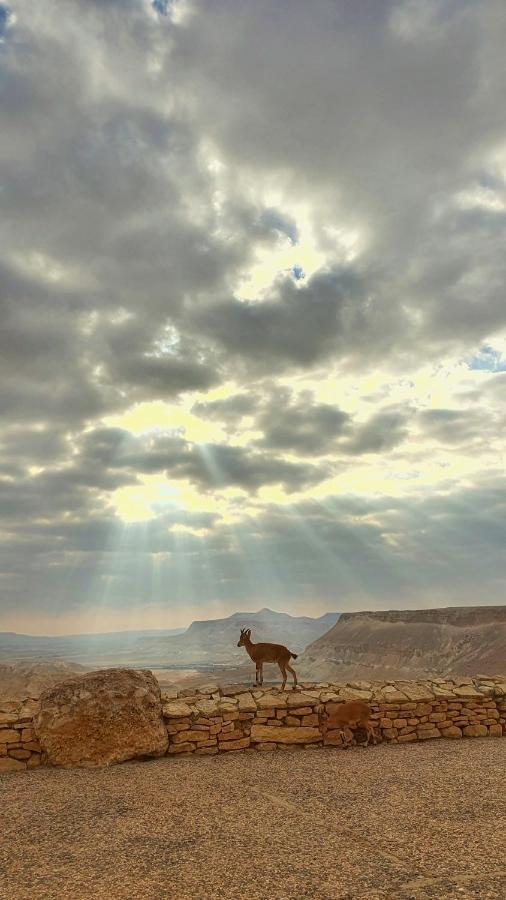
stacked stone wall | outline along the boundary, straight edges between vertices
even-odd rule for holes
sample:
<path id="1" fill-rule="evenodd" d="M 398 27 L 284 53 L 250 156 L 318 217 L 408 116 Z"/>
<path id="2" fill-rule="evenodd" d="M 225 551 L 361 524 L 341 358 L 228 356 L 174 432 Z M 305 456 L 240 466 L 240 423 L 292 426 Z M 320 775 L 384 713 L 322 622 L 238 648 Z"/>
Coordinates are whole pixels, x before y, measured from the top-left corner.
<path id="1" fill-rule="evenodd" d="M 7 771 L 21 771 L 33 768 L 41 764 L 42 749 L 35 732 L 33 719 L 38 707 L 38 702 L 36 698 L 30 698 L 22 701 L 0 701 L 0 773 Z"/>
<path id="2" fill-rule="evenodd" d="M 325 730 L 323 724 L 328 706 L 344 700 L 362 699 L 370 705 L 375 732 L 379 742 L 402 743 L 442 738 L 499 737 L 506 735 L 506 676 L 484 676 L 476 678 L 434 679 L 429 681 L 391 682 L 350 682 L 346 684 L 304 683 L 296 690 L 282 691 L 278 688 L 248 689 L 243 685 L 221 686 L 211 684 L 192 690 L 162 692 L 163 712 L 169 740 L 167 754 L 171 756 L 194 755 L 198 756 L 237 751 L 257 752 L 306 748 L 343 747 L 342 734 L 336 730 Z M 0 772 L 30 769 L 45 761 L 34 730 L 33 718 L 37 710 L 37 700 L 33 698 L 20 702 L 0 703 Z M 352 744 L 365 741 L 365 732 L 358 729 L 345 735 Z"/>
<path id="3" fill-rule="evenodd" d="M 269 751 L 302 748 L 311 749 L 328 746 L 344 747 L 343 736 L 338 730 L 325 730 L 322 726 L 329 704 L 345 700 L 362 699 L 370 705 L 375 732 L 379 742 L 402 743 L 439 738 L 500 737 L 506 734 L 506 677 L 497 676 L 478 679 L 464 678 L 452 680 L 441 679 L 419 682 L 374 683 L 361 681 L 344 684 L 302 684 L 300 690 L 282 692 L 273 688 L 245 690 L 244 686 L 218 687 L 212 684 L 197 691 L 184 690 L 165 697 L 163 710 L 169 736 L 168 755 L 207 755 L 238 750 Z M 361 743 L 365 738 L 365 732 L 358 730 L 346 734 L 346 743 Z"/>

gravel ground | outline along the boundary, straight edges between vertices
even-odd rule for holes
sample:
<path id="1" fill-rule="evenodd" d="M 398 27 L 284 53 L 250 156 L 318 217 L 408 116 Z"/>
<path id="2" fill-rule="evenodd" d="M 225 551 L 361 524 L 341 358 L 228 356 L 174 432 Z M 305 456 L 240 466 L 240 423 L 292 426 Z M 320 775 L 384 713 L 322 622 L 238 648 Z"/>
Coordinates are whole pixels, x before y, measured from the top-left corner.
<path id="1" fill-rule="evenodd" d="M 285 900 L 355 898 L 438 898 L 506 899 L 506 740 L 475 739 L 458 742 L 442 741 L 347 750 L 281 751 L 274 753 L 233 752 L 215 757 L 169 759 L 125 764 L 101 770 L 35 770 L 26 774 L 0 776 L 0 897 L 4 900 L 100 900 L 163 900 Z"/>

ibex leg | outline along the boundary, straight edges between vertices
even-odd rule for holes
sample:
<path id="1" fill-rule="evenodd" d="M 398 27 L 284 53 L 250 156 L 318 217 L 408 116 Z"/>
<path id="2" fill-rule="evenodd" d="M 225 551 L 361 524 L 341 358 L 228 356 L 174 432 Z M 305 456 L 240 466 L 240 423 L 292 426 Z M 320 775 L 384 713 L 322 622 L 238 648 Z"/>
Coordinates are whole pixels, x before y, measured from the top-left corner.
<path id="1" fill-rule="evenodd" d="M 297 678 L 295 670 L 291 667 L 289 663 L 288 664 L 287 662 L 286 667 L 291 674 L 293 675 L 294 683 L 294 688 L 297 684 Z"/>
<path id="2" fill-rule="evenodd" d="M 282 685 L 281 690 L 284 690 L 287 678 L 286 669 L 284 665 L 280 662 L 278 662 L 278 665 L 282 674 Z"/>

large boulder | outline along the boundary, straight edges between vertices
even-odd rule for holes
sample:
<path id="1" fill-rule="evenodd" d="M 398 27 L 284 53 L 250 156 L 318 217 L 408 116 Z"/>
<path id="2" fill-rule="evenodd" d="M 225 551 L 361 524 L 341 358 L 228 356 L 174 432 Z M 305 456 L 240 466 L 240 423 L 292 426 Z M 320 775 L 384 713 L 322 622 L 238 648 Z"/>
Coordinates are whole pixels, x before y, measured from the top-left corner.
<path id="1" fill-rule="evenodd" d="M 151 672 L 128 669 L 107 669 L 73 677 L 46 690 L 40 697 L 40 709 L 34 721 L 39 740 L 50 764 L 62 766 L 103 766 L 138 757 L 165 755 L 168 745 L 168 735 L 163 721 L 160 686 Z"/>

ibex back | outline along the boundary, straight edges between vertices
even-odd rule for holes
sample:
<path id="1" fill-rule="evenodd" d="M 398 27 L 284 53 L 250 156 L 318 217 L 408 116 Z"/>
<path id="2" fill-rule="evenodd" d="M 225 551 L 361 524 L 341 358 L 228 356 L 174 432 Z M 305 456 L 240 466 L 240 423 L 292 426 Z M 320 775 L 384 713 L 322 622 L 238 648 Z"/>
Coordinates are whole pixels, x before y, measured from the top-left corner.
<path id="1" fill-rule="evenodd" d="M 251 629 L 241 629 L 240 639 L 237 645 L 245 647 L 251 659 L 255 662 L 256 668 L 256 684 L 260 686 L 263 682 L 263 664 L 266 662 L 276 662 L 281 670 L 283 680 L 281 689 L 284 690 L 287 678 L 287 670 L 293 675 L 294 683 L 294 688 L 297 684 L 297 678 L 295 670 L 289 664 L 291 658 L 297 658 L 297 654 L 290 652 L 286 646 L 270 643 L 260 643 L 254 644 L 251 640 Z"/>

